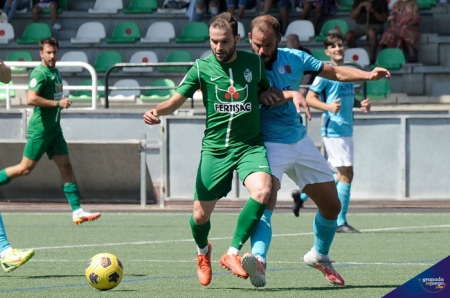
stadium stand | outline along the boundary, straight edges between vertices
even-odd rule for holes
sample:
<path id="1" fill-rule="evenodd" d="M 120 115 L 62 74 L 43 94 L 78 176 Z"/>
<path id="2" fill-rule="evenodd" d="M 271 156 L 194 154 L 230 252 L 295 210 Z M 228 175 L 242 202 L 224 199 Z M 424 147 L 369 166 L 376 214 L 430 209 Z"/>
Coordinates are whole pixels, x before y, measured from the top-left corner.
<path id="1" fill-rule="evenodd" d="M 397 48 L 387 48 L 382 50 L 378 53 L 376 61 L 374 65 L 374 66 L 383 67 L 391 70 L 400 69 L 405 63 L 405 56 L 402 50 Z"/>
<path id="2" fill-rule="evenodd" d="M 99 72 L 105 72 L 112 66 L 117 63 L 122 63 L 123 59 L 121 53 L 117 51 L 102 51 L 97 57 L 95 61 L 93 66 L 96 71 Z"/>
<path id="3" fill-rule="evenodd" d="M 315 37 L 315 31 L 314 26 L 312 22 L 308 20 L 295 20 L 291 22 L 290 22 L 283 37 L 282 36 L 282 41 L 285 42 L 287 38 L 290 34 L 296 34 L 301 42 L 309 41 L 310 39 Z"/>
<path id="4" fill-rule="evenodd" d="M 173 39 L 175 38 L 175 29 L 173 25 L 168 21 L 159 21 L 153 23 L 148 27 L 146 35 L 140 39 L 141 43 L 168 43 Z"/>
<path id="5" fill-rule="evenodd" d="M 141 95 L 141 91 L 137 89 L 131 90 L 121 89 L 117 89 L 119 90 L 113 90 L 110 92 L 109 99 L 112 102 L 123 102 L 134 103 L 136 102 L 136 98 L 140 96 Z M 132 88 L 139 88 L 140 86 L 139 82 L 137 80 L 133 79 L 121 79 L 114 83 L 113 87 Z"/>
<path id="6" fill-rule="evenodd" d="M 139 26 L 134 22 L 121 22 L 117 24 L 116 24 L 112 33 L 111 37 L 106 38 L 106 42 L 109 43 L 134 43 L 141 38 L 141 35 Z"/>
<path id="7" fill-rule="evenodd" d="M 75 44 L 78 43 L 99 43 L 104 39 L 106 38 L 106 31 L 104 26 L 101 22 L 95 21 L 91 21 L 93 22 L 87 22 L 82 24 L 78 29 L 76 36 L 70 39 L 70 42 Z"/>
<path id="8" fill-rule="evenodd" d="M 330 19 L 324 23 L 319 34 L 315 38 L 316 41 L 324 41 L 327 34 L 334 31 L 340 32 L 344 37 L 345 35 L 349 29 L 349 27 L 347 21 L 343 19 Z"/>
<path id="9" fill-rule="evenodd" d="M 142 94 L 140 96 L 141 101 L 145 102 L 152 101 L 163 101 L 168 99 L 175 93 L 175 89 L 162 89 L 160 90 L 156 89 L 154 90 L 149 90 Z M 175 83 L 170 79 L 160 79 L 154 81 L 149 85 L 152 87 L 171 87 L 175 88 Z"/>
<path id="10" fill-rule="evenodd" d="M 96 0 L 93 8 L 88 9 L 88 13 L 99 14 L 117 14 L 119 10 L 123 10 L 123 5 L 122 0 Z"/>
<path id="11" fill-rule="evenodd" d="M 5 89 L 0 89 L 0 101 L 4 101 L 6 99 L 7 95 L 7 90 Z M 15 97 L 15 90 L 10 88 L 9 93 L 10 98 L 11 98 Z M 7 84 L 3 83 L 0 82 L 0 86 L 5 86 L 7 85 L 12 86 L 14 85 L 13 81 L 11 81 Z"/>
<path id="12" fill-rule="evenodd" d="M 150 51 L 136 51 L 131 57 L 129 62 L 132 63 L 158 63 L 158 58 L 155 53 L 156 52 Z M 123 70 L 125 72 L 151 72 L 153 71 L 153 67 L 152 67 L 146 66 L 148 67 L 124 67 Z"/>
<path id="13" fill-rule="evenodd" d="M 6 57 L 5 61 L 33 61 L 33 58 L 30 52 L 26 51 L 16 51 L 11 53 Z M 11 69 L 12 73 L 23 73 L 27 72 L 27 68 L 26 67 L 22 67 L 12 66 Z"/>
<path id="14" fill-rule="evenodd" d="M 176 43 L 202 43 L 208 39 L 209 35 L 209 31 L 208 26 L 205 22 L 199 21 L 197 22 L 190 22 L 184 27 L 181 36 L 180 35 L 177 39 L 176 37 Z"/>
<path id="15" fill-rule="evenodd" d="M 167 62 L 193 62 L 192 56 L 191 56 L 190 52 L 189 52 L 185 50 L 174 50 L 170 52 L 169 53 L 164 61 Z M 182 73 L 187 71 L 190 68 L 186 66 L 170 66 L 166 67 L 160 67 L 158 71 L 163 73 L 170 72 L 178 72 Z"/>
<path id="16" fill-rule="evenodd" d="M 0 44 L 6 44 L 15 39 L 15 35 L 13 26 L 9 23 L 0 23 Z"/>
<path id="17" fill-rule="evenodd" d="M 352 62 L 357 63 L 363 68 L 370 66 L 370 61 L 368 53 L 366 49 L 362 48 L 349 48 L 345 50 L 344 59 L 344 61 Z"/>
<path id="18" fill-rule="evenodd" d="M 23 37 L 18 39 L 15 41 L 19 44 L 38 44 L 41 39 L 53 36 L 51 30 L 50 26 L 45 23 L 30 23 L 30 24 L 26 26 L 25 30 L 22 36 Z"/>
<path id="19" fill-rule="evenodd" d="M 85 52 L 83 51 L 68 51 L 61 56 L 60 61 L 77 61 L 82 62 L 89 63 L 88 58 Z M 84 68 L 80 67 L 60 67 L 59 70 L 61 73 L 65 73 L 69 72 L 73 73 L 82 72 Z"/>
<path id="20" fill-rule="evenodd" d="M 321 49 L 315 49 L 310 52 L 312 52 L 312 56 L 316 58 L 317 59 L 324 61 L 330 61 L 330 60 L 329 56 L 326 55 L 324 50 L 323 48 Z"/>
<path id="21" fill-rule="evenodd" d="M 156 0 L 131 0 L 128 7 L 122 10 L 126 14 L 142 14 L 146 13 L 146 14 L 155 12 L 158 8 L 158 4 Z"/>

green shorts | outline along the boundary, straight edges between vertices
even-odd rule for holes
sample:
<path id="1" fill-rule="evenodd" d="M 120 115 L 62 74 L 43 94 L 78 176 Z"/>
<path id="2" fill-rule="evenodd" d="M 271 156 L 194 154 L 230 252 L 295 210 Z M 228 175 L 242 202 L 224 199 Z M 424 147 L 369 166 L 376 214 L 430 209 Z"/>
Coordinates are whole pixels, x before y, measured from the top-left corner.
<path id="1" fill-rule="evenodd" d="M 266 148 L 262 145 L 257 145 L 253 146 L 248 145 L 229 149 L 227 154 L 216 155 L 209 153 L 202 153 L 197 175 L 194 199 L 201 201 L 212 201 L 226 196 L 231 190 L 234 170 L 236 170 L 241 181 L 244 182 L 248 175 L 254 172 L 265 172 L 271 175 L 271 173 L 266 153 Z"/>
<path id="2" fill-rule="evenodd" d="M 55 155 L 68 155 L 68 149 L 67 144 L 64 138 L 61 129 L 53 131 L 42 133 L 29 132 L 27 142 L 25 146 L 23 155 L 28 158 L 32 160 L 37 161 L 41 158 L 44 153 L 47 153 L 48 158 L 51 159 Z"/>

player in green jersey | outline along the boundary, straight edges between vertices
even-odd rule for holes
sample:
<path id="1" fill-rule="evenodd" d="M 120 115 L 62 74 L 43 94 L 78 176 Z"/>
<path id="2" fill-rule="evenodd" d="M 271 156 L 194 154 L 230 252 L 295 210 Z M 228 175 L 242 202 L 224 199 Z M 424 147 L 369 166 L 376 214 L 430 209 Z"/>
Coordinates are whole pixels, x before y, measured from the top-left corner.
<path id="1" fill-rule="evenodd" d="M 55 38 L 46 38 L 40 41 L 40 51 L 41 63 L 32 71 L 29 83 L 27 97 L 27 103 L 35 107 L 28 125 L 28 139 L 26 143 L 22 160 L 19 164 L 4 169 L 0 171 L 0 186 L 10 182 L 14 178 L 27 175 L 33 170 L 44 153 L 55 162 L 60 172 L 63 184 L 62 188 L 67 198 L 73 212 L 73 222 L 78 225 L 85 221 L 90 221 L 98 219 L 101 213 L 91 213 L 83 210 L 80 205 L 80 199 L 78 189 L 74 177 L 68 153 L 68 148 L 61 129 L 60 122 L 61 110 L 69 108 L 72 102 L 67 98 L 63 98 L 63 84 L 58 70 L 55 66 L 58 58 L 59 44 Z"/>
<path id="2" fill-rule="evenodd" d="M 144 122 L 151 125 L 160 123 L 159 116 L 172 114 L 176 110 L 197 90 L 201 90 L 207 115 L 200 162 L 197 174 L 193 212 L 190 221 L 192 233 L 197 246 L 198 258 L 198 281 L 205 286 L 211 282 L 212 275 L 211 264 L 211 245 L 208 241 L 208 235 L 211 227 L 210 216 L 219 198 L 225 197 L 230 190 L 234 170 L 238 171 L 239 177 L 250 193 L 250 197 L 244 206 L 239 216 L 236 229 L 229 248 L 220 259 L 220 265 L 243 279 L 248 277 L 241 264 L 240 250 L 255 229 L 264 211 L 271 189 L 271 173 L 266 156 L 266 152 L 260 132 L 260 120 L 259 97 L 272 95 L 262 59 L 255 54 L 244 51 L 237 51 L 236 46 L 240 38 L 237 32 L 237 21 L 230 13 L 223 13 L 211 19 L 209 26 L 210 42 L 212 54 L 204 59 L 195 61 L 195 65 L 190 69 L 171 98 L 144 114 Z M 273 100 L 282 100 L 275 95 Z"/>

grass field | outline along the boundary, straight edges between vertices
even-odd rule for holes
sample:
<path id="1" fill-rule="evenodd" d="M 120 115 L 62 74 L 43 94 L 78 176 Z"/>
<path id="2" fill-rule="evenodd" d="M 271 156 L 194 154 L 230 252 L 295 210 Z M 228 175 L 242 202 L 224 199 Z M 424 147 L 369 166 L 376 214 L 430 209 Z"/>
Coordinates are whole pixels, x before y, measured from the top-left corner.
<path id="1" fill-rule="evenodd" d="M 413 213 L 405 214 L 359 213 L 349 215 L 350 223 L 364 232 L 360 234 L 337 234 L 330 255 L 335 262 L 334 266 L 346 280 L 346 287 L 339 287 L 329 284 L 320 272 L 305 265 L 302 259 L 313 243 L 312 225 L 313 213 L 305 213 L 296 219 L 289 211 L 273 215 L 273 239 L 268 259 L 267 286 L 259 289 L 252 287 L 249 281 L 236 278 L 219 266 L 218 260 L 229 245 L 238 213 L 213 213 L 211 236 L 214 279 L 208 287 L 199 286 L 196 276 L 195 245 L 191 236 L 188 213 L 104 213 L 99 221 L 76 226 L 71 224 L 71 213 L 2 213 L 10 243 L 17 248 L 35 248 L 35 257 L 22 267 L 8 274 L 0 272 L 0 297 L 253 297 L 381 297 L 449 255 L 450 239 L 450 217 L 448 213 Z M 109 252 L 117 255 L 122 261 L 125 273 L 121 284 L 111 291 L 101 292 L 88 285 L 84 273 L 86 264 L 90 257 L 101 252 Z M 243 251 L 250 250 L 247 243 Z"/>

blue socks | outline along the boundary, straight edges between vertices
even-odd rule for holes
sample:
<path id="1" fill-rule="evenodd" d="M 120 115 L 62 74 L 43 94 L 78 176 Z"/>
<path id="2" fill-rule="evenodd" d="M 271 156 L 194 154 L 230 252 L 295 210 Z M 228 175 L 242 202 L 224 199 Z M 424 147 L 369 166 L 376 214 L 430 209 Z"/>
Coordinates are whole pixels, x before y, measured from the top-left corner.
<path id="1" fill-rule="evenodd" d="M 333 220 L 325 219 L 318 210 L 315 217 L 313 222 L 314 238 L 314 248 L 320 255 L 327 256 L 329 252 L 330 247 L 333 240 L 336 232 L 337 224 L 336 225 L 337 220 Z"/>
<path id="2" fill-rule="evenodd" d="M 271 217 L 273 213 L 273 211 L 266 209 L 260 220 L 258 225 L 253 233 L 251 237 L 251 247 L 252 253 L 255 257 L 257 256 L 265 260 L 266 260 L 267 253 L 269 249 L 272 237 Z"/>
<path id="3" fill-rule="evenodd" d="M 8 248 L 11 247 L 8 241 L 4 227 L 4 226 L 1 214 L 0 215 L 0 252 L 3 251 Z"/>
<path id="4" fill-rule="evenodd" d="M 338 226 L 343 225 L 347 222 L 346 216 L 349 205 L 350 197 L 351 184 L 350 184 L 339 182 L 337 185 L 338 196 L 341 203 L 341 210 L 338 216 L 337 223 Z"/>

